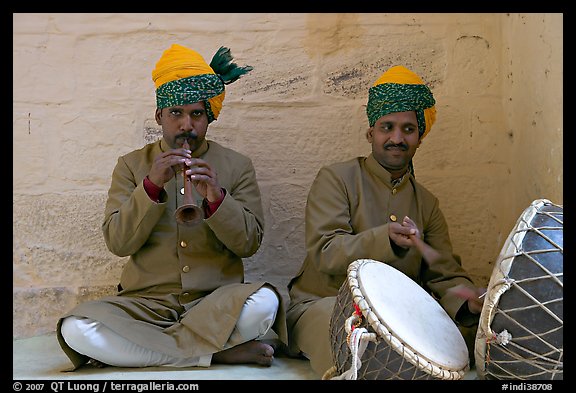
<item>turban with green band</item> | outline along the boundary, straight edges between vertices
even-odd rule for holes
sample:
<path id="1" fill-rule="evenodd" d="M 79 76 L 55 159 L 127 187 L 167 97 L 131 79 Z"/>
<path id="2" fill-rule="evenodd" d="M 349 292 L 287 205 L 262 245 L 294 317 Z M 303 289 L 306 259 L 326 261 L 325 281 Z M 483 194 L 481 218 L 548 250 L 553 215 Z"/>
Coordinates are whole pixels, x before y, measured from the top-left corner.
<path id="1" fill-rule="evenodd" d="M 164 51 L 155 68 L 152 72 L 152 78 L 156 87 L 156 104 L 159 109 L 169 107 L 189 104 L 204 101 L 209 123 L 217 119 L 221 110 L 225 94 L 225 85 L 230 84 L 253 69 L 251 66 L 238 67 L 234 62 L 229 48 L 222 47 L 216 52 L 209 66 L 204 60 L 200 54 L 193 50 L 174 43 L 170 48 Z"/>
<path id="2" fill-rule="evenodd" d="M 381 117 L 393 112 L 415 111 L 419 130 L 420 139 L 422 139 L 427 135 L 435 121 L 436 116 L 435 101 L 430 89 L 424 83 L 415 73 L 402 66 L 394 66 L 381 75 L 380 77 L 369 90 L 368 104 L 366 109 L 370 127 Z"/>

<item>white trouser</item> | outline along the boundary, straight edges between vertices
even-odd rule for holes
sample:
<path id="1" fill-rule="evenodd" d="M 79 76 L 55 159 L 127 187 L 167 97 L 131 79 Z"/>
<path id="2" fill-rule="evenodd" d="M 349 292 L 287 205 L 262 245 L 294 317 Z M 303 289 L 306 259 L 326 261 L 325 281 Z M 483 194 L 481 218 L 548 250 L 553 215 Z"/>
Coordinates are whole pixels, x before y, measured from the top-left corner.
<path id="1" fill-rule="evenodd" d="M 117 334 L 98 321 L 83 317 L 69 316 L 63 320 L 61 327 L 61 333 L 65 341 L 72 349 L 93 359 L 109 365 L 121 367 L 144 367 L 157 366 L 190 367 L 197 366 L 208 367 L 211 363 L 212 355 L 189 358 L 177 358 L 142 347 Z M 246 300 L 235 328 L 245 342 L 261 338 L 269 331 L 275 319 L 279 304 L 279 300 L 275 292 L 269 288 L 263 286 Z"/>

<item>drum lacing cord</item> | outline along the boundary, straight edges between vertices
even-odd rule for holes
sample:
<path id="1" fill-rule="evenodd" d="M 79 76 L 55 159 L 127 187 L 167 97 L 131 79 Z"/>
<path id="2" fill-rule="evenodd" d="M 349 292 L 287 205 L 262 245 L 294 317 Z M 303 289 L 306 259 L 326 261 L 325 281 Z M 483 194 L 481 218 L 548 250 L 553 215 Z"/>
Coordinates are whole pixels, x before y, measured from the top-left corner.
<path id="1" fill-rule="evenodd" d="M 531 360 L 519 356 L 519 355 L 504 349 L 502 350 L 510 357 L 518 361 L 520 360 L 546 372 L 555 372 L 537 363 L 542 360 L 547 364 L 553 365 L 555 370 L 557 367 L 562 368 L 562 362 L 548 357 L 545 355 L 558 352 L 558 349 L 554 347 L 549 343 L 541 338 L 525 326 L 521 325 L 509 317 L 506 310 L 497 310 L 501 315 L 518 325 L 532 336 L 537 338 L 544 344 L 552 349 L 550 353 L 546 354 L 542 354 L 531 351 L 530 349 L 516 344 L 512 341 L 512 336 L 506 329 L 499 333 L 494 332 L 489 326 L 486 330 L 486 358 L 484 362 L 486 368 L 490 362 L 490 345 L 494 343 L 504 347 L 509 344 L 535 357 Z M 492 289 L 500 287 L 496 292 L 496 297 L 492 296 L 491 303 L 492 307 L 504 292 L 508 290 L 513 286 L 521 293 L 522 293 L 535 303 L 541 307 L 556 320 L 563 324 L 561 320 L 539 301 L 531 295 L 517 283 L 520 282 L 506 275 L 496 282 Z M 492 321 L 495 308 L 491 307 L 488 316 Z M 538 278 L 526 279 L 520 281 L 531 281 Z M 544 267 L 537 263 L 542 268 L 547 271 Z"/>
<path id="2" fill-rule="evenodd" d="M 552 354 L 553 350 L 547 354 L 536 353 L 528 348 L 515 344 L 512 340 L 512 336 L 507 330 L 503 330 L 502 332 L 486 340 L 487 345 L 486 350 L 486 358 L 484 363 L 486 368 L 490 363 L 490 342 L 500 344 L 502 352 L 507 356 L 507 360 L 498 360 L 493 363 L 495 369 L 489 373 L 498 379 L 511 376 L 518 379 L 527 379 L 538 378 L 549 373 L 553 374 L 562 373 L 563 367 L 563 363 L 562 358 L 563 350 L 560 350 L 560 355 L 559 359 L 554 359 L 545 355 Z M 526 375 L 516 375 L 500 366 L 500 364 L 508 363 L 512 364 L 518 362 L 529 364 L 536 370 L 539 370 Z M 505 348 L 507 343 L 516 349 L 533 356 L 530 358 L 521 354 L 517 353 Z M 498 374 L 497 369 L 502 371 L 506 374 Z"/>
<path id="3" fill-rule="evenodd" d="M 486 358 L 485 363 L 488 364 L 490 363 L 490 344 L 494 342 L 501 345 L 505 345 L 509 343 L 512 338 L 512 336 L 507 330 L 503 330 L 503 331 L 497 334 L 493 333 L 493 336 L 486 339 L 487 348 L 486 351 Z"/>
<path id="4" fill-rule="evenodd" d="M 346 380 L 356 380 L 358 371 L 361 368 L 362 364 L 361 358 L 367 346 L 370 341 L 377 342 L 378 340 L 376 333 L 369 333 L 367 329 L 360 326 L 362 322 L 362 313 L 357 304 L 354 303 L 355 312 L 346 321 L 345 327 L 347 334 L 346 342 L 350 349 L 352 358 L 351 367 L 340 375 L 333 376 L 337 372 L 336 367 L 330 368 L 321 379 Z"/>

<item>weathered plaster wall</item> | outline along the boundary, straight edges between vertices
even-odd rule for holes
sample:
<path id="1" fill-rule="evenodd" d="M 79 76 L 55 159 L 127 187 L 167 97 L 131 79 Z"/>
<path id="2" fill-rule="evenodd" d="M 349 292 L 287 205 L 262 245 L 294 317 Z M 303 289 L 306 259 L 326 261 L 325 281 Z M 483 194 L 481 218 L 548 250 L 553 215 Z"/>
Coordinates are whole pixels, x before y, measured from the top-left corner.
<path id="1" fill-rule="evenodd" d="M 18 339 L 54 331 L 57 318 L 76 303 L 114 291 L 125 259 L 113 256 L 102 241 L 101 226 L 106 193 L 117 157 L 160 136 L 154 117 L 155 100 L 151 72 L 162 51 L 175 42 L 194 48 L 209 60 L 221 44 L 230 47 L 239 65 L 254 65 L 254 71 L 229 87 L 220 118 L 210 126 L 208 136 L 250 156 L 255 164 L 265 207 L 266 233 L 263 246 L 255 256 L 246 260 L 247 279 L 265 278 L 283 289 L 304 258 L 303 216 L 307 190 L 321 165 L 369 153 L 365 107 L 368 87 L 391 65 L 402 64 L 418 73 L 431 87 L 437 100 L 438 120 L 415 156 L 416 177 L 438 196 L 450 227 L 454 248 L 479 285 L 486 285 L 500 249 L 518 217 L 534 198 L 548 198 L 562 204 L 563 14 L 269 14 L 13 14 L 13 335 Z"/>

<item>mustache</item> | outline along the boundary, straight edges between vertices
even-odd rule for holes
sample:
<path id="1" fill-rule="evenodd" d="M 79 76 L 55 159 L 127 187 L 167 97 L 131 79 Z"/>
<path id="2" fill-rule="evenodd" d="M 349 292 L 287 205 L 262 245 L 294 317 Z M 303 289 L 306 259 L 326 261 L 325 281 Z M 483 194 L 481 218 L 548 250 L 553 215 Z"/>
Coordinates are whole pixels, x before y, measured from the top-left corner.
<path id="1" fill-rule="evenodd" d="M 403 150 L 404 151 L 408 150 L 408 146 L 406 144 L 402 143 L 397 144 L 393 143 L 388 143 L 384 145 L 384 149 L 395 148 L 399 148 Z"/>
<path id="2" fill-rule="evenodd" d="M 184 132 L 186 133 L 182 133 L 176 136 L 176 139 L 191 139 L 195 140 L 198 139 L 198 135 L 194 132 Z"/>

